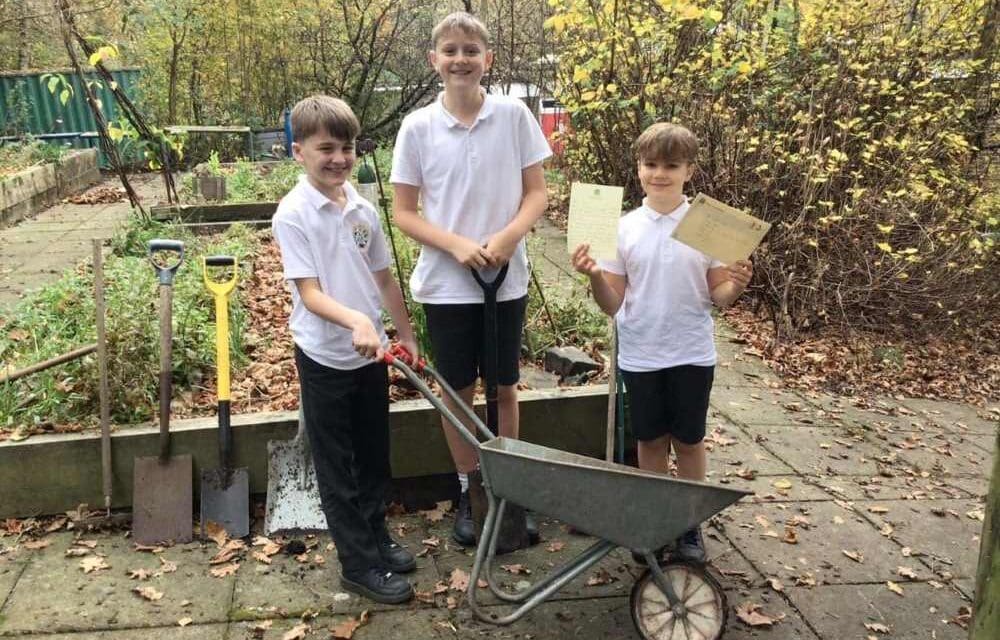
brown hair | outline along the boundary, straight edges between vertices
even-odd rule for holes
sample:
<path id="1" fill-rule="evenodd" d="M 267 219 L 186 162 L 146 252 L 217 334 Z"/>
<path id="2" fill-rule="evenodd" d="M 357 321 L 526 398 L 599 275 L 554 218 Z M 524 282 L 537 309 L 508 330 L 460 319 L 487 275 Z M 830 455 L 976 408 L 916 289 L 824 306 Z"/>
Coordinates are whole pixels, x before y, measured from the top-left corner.
<path id="1" fill-rule="evenodd" d="M 457 11 L 445 17 L 433 28 L 431 36 L 431 44 L 435 49 L 439 40 L 445 33 L 457 30 L 462 32 L 466 35 L 480 39 L 484 45 L 489 46 L 490 35 L 484 24 L 477 18 L 471 14 L 464 11 Z"/>
<path id="2" fill-rule="evenodd" d="M 294 106 L 291 112 L 291 124 L 293 141 L 299 143 L 311 136 L 325 130 L 332 137 L 345 141 L 353 141 L 360 134 L 360 124 L 351 108 L 347 103 L 340 99 L 325 95 L 314 95 L 303 99 Z"/>
<path id="3" fill-rule="evenodd" d="M 679 161 L 695 163 L 697 159 L 698 149 L 698 140 L 694 133 L 685 127 L 677 124 L 661 122 L 649 126 L 636 140 L 633 146 L 633 150 L 638 160 Z"/>

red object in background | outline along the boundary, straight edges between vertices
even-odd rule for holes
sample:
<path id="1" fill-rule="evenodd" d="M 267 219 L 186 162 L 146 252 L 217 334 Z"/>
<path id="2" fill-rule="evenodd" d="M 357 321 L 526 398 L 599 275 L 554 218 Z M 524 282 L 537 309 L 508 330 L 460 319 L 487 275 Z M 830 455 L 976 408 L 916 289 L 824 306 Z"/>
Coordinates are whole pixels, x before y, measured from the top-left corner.
<path id="1" fill-rule="evenodd" d="M 542 100 L 540 112 L 540 123 L 543 133 L 548 141 L 554 154 L 561 155 L 564 148 L 564 142 L 562 138 L 570 131 L 569 115 L 555 99 L 546 98 Z M 552 138 L 558 132 L 560 136 Z"/>

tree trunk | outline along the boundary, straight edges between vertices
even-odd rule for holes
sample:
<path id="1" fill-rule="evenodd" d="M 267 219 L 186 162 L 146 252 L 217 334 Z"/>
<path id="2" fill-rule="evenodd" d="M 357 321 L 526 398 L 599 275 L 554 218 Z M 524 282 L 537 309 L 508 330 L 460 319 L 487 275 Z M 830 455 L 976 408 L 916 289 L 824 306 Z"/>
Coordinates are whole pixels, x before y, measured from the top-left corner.
<path id="1" fill-rule="evenodd" d="M 973 622 L 970 628 L 970 640 L 995 640 L 1000 637 L 1000 431 L 998 431 L 994 448 L 993 468 L 982 533 L 974 601 Z"/>
<path id="2" fill-rule="evenodd" d="M 18 23 L 18 33 L 19 39 L 17 68 L 23 70 L 29 69 L 31 65 L 30 48 L 30 41 L 28 37 L 28 13 L 27 0 L 20 0 L 16 5 L 17 14 L 19 18 Z"/>
<path id="3" fill-rule="evenodd" d="M 180 45 L 176 40 L 172 43 L 171 56 L 169 66 L 168 99 L 168 113 L 167 120 L 169 124 L 179 124 L 176 122 L 178 69 L 180 50 Z"/>

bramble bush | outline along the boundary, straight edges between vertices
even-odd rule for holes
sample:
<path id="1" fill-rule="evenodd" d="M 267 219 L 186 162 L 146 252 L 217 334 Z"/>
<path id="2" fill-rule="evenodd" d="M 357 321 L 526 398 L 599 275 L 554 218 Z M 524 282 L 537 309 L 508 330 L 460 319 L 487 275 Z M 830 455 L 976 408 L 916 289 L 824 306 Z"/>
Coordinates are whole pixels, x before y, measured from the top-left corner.
<path id="1" fill-rule="evenodd" d="M 701 141 L 700 167 L 692 186 L 773 223 L 772 231 L 754 257 L 756 275 L 750 294 L 769 314 L 781 336 L 825 325 L 931 331 L 972 328 L 996 320 L 999 303 L 997 238 L 1000 201 L 987 193 L 991 160 L 982 150 L 997 112 L 1000 62 L 996 54 L 997 6 L 988 0 L 820 0 L 815 2 L 747 0 L 741 3 L 676 0 L 592 3 L 581 0 L 549 0 L 554 14 L 546 21 L 559 47 L 559 98 L 570 115 L 572 129 L 566 136 L 565 169 L 571 178 L 625 185 L 634 202 L 639 196 L 630 144 L 646 125 L 659 120 L 675 121 L 694 129 Z"/>

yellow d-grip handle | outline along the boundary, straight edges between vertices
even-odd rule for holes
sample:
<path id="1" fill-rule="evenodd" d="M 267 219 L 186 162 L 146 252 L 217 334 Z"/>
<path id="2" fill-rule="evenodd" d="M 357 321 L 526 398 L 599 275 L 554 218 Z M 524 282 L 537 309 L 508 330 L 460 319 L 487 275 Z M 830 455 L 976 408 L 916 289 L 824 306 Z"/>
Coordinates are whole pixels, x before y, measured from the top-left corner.
<path id="1" fill-rule="evenodd" d="M 217 368 L 218 388 L 217 392 L 219 401 L 230 401 L 229 325 L 228 320 L 228 297 L 235 287 L 238 273 L 238 267 L 236 258 L 231 256 L 211 256 L 202 258 L 203 268 L 203 276 L 206 288 L 213 294 L 215 303 Z M 232 267 L 232 275 L 230 279 L 221 282 L 217 282 L 209 278 L 209 267 Z"/>

